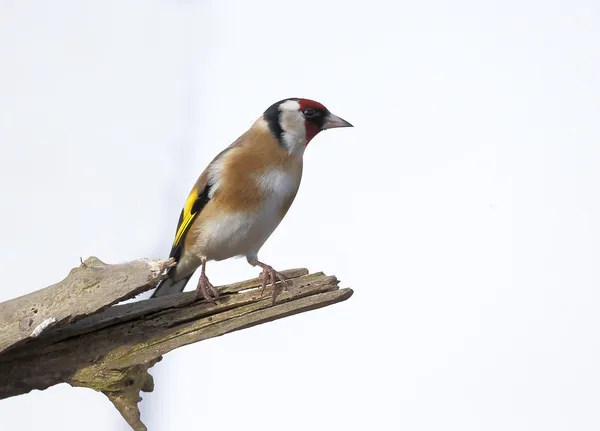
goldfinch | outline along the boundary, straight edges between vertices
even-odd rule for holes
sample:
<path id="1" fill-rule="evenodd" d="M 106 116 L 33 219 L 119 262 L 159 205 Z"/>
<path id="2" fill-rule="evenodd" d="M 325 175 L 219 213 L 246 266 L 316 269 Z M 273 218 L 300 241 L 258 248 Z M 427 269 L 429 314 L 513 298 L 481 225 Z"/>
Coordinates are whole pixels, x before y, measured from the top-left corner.
<path id="1" fill-rule="evenodd" d="M 323 105 L 313 100 L 298 98 L 288 98 L 275 103 L 266 110 L 245 133 L 215 157 L 201 174 L 188 196 L 180 215 L 170 255 L 177 263 L 159 284 L 151 297 L 158 297 L 183 291 L 187 283 L 197 269 L 202 267 L 196 291 L 196 295 L 212 301 L 220 295 L 206 276 L 206 262 L 219 261 L 234 257 L 245 257 L 250 265 L 262 268 L 261 274 L 263 290 L 271 282 L 275 296 L 275 285 L 278 279 L 285 283 L 284 277 L 272 267 L 258 259 L 260 249 L 280 223 L 290 207 L 298 191 L 302 175 L 304 150 L 309 143 L 321 130 L 344 127 L 353 127 L 350 123 L 334 115 Z"/>

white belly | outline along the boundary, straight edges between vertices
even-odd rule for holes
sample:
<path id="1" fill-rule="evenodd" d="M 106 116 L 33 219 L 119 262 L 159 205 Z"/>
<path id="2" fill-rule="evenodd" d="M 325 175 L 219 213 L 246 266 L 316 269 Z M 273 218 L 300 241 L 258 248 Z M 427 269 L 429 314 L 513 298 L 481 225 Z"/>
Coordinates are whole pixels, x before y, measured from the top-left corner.
<path id="1" fill-rule="evenodd" d="M 208 220 L 203 224 L 198 244 L 198 254 L 204 256 L 210 260 L 222 260 L 237 256 L 256 256 L 262 246 L 280 223 L 282 207 L 296 194 L 299 186 L 299 179 L 280 170 L 274 170 L 258 178 L 257 183 L 266 196 L 260 209 L 254 212 L 240 212 L 224 214 L 212 220 Z"/>
<path id="2" fill-rule="evenodd" d="M 278 225 L 279 221 L 275 214 L 266 214 L 264 211 L 258 214 L 240 213 L 228 214 L 203 226 L 203 235 L 200 253 L 210 260 L 221 260 L 236 256 L 255 255 Z"/>

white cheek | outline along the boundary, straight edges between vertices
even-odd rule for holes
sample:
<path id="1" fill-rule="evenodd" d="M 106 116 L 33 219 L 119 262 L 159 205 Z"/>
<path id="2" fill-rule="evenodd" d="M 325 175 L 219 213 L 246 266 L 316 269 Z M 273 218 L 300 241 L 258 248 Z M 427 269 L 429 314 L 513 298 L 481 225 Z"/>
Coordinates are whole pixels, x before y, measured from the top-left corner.
<path id="1" fill-rule="evenodd" d="M 294 111 L 292 112 L 284 112 L 281 119 L 281 125 L 283 130 L 282 139 L 289 152 L 295 154 L 302 154 L 306 146 L 306 134 L 304 117 L 299 111 Z"/>

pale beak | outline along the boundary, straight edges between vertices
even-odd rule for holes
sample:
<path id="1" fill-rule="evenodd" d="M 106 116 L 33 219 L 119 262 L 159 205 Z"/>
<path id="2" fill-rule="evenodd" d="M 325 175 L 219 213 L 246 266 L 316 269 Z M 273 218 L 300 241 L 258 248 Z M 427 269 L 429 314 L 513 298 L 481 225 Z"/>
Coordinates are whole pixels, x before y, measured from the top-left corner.
<path id="1" fill-rule="evenodd" d="M 328 113 L 323 124 L 322 129 L 323 130 L 334 128 L 347 127 L 353 127 L 353 125 L 339 117 L 331 113 Z"/>

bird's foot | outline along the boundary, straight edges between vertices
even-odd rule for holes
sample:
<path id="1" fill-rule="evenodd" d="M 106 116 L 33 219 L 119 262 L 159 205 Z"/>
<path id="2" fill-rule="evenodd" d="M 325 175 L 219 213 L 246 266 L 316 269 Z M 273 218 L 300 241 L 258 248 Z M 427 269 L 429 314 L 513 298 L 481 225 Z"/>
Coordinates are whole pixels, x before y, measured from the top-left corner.
<path id="1" fill-rule="evenodd" d="M 198 283 L 196 290 L 196 298 L 201 296 L 205 299 L 214 303 L 217 298 L 219 297 L 219 293 L 216 288 L 212 285 L 205 274 L 201 274 Z"/>
<path id="2" fill-rule="evenodd" d="M 262 284 L 262 290 L 261 297 L 264 297 L 265 289 L 268 284 L 271 284 L 273 288 L 272 298 L 272 302 L 274 303 L 279 293 L 281 293 L 277 287 L 277 282 L 280 281 L 284 286 L 288 286 L 288 282 L 284 276 L 269 265 L 264 264 L 264 266 L 262 266 L 263 270 L 260 275 L 263 281 Z"/>

